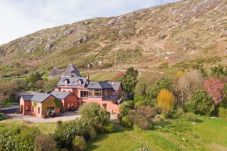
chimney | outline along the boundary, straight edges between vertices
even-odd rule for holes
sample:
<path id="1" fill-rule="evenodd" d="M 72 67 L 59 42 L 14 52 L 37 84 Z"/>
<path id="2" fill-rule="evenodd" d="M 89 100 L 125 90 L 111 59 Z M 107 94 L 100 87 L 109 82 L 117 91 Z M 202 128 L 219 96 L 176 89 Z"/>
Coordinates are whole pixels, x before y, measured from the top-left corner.
<path id="1" fill-rule="evenodd" d="M 86 77 L 86 80 L 89 81 L 90 79 L 89 73 Z"/>

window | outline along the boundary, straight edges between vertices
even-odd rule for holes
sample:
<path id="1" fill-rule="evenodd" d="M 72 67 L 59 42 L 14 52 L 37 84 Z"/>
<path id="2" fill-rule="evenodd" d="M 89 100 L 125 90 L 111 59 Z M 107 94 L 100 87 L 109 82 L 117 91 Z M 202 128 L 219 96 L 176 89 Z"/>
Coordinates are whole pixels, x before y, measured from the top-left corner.
<path id="1" fill-rule="evenodd" d="M 88 91 L 80 91 L 80 96 L 83 97 L 87 97 L 88 95 Z"/>
<path id="2" fill-rule="evenodd" d="M 102 96 L 102 91 L 100 90 L 95 90 L 94 95 L 97 96 Z"/>
<path id="3" fill-rule="evenodd" d="M 28 105 L 24 106 L 26 107 L 26 111 L 30 111 L 29 106 Z"/>
<path id="4" fill-rule="evenodd" d="M 40 107 L 38 107 L 38 115 L 40 112 Z"/>

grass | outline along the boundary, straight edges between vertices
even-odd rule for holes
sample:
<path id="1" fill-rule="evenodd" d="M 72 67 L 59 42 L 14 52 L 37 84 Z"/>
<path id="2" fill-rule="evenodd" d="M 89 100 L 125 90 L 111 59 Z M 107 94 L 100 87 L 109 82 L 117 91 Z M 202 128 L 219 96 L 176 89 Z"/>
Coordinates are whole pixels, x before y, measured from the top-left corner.
<path id="1" fill-rule="evenodd" d="M 192 151 L 196 150 L 201 151 L 223 151 L 227 150 L 227 121 L 222 120 L 217 118 L 199 117 L 200 120 L 197 122 L 193 122 L 183 119 L 169 120 L 155 125 L 154 129 L 150 130 L 141 130 L 137 128 L 132 129 L 124 128 L 120 126 L 116 132 L 107 134 L 99 134 L 95 139 L 88 141 L 88 151 L 107 151 L 105 150 L 114 151 L 136 151 L 138 148 L 143 147 L 148 148 L 153 151 L 178 151 L 176 150 Z M 53 133 L 56 128 L 56 123 L 32 123 L 19 121 L 17 120 L 7 119 L 0 122 L 0 128 L 5 126 L 10 127 L 15 127 L 23 125 L 32 126 L 38 127 L 42 132 L 48 134 Z"/>
<path id="2" fill-rule="evenodd" d="M 184 150 L 188 151 L 195 150 L 207 151 L 218 150 L 222 151 L 227 150 L 227 121 L 219 119 L 213 119 L 202 117 L 202 122 L 192 122 L 185 120 L 176 120 L 169 123 L 166 123 L 162 125 L 158 125 L 159 128 L 151 130 L 143 131 L 145 130 L 131 129 L 125 129 L 122 131 L 110 134 L 104 134 L 98 135 L 97 139 L 93 140 L 88 143 L 88 150 L 101 151 L 109 150 L 114 151 L 133 151 L 137 150 L 141 146 L 148 148 L 151 150 L 160 151 L 169 151 Z"/>

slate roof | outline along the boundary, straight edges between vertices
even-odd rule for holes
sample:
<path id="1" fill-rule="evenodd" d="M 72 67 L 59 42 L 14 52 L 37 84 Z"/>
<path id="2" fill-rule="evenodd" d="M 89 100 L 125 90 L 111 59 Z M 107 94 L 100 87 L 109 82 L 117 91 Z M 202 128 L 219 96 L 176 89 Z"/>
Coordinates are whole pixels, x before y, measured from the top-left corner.
<path id="1" fill-rule="evenodd" d="M 31 99 L 31 100 L 36 102 L 41 103 L 45 100 L 50 96 L 52 96 L 52 94 L 44 93 L 35 93 L 32 95 L 34 95 Z"/>
<path id="2" fill-rule="evenodd" d="M 88 82 L 86 78 L 87 77 L 61 77 L 60 82 L 59 80 L 58 86 L 64 86 L 65 84 L 65 80 L 69 81 L 68 82 L 67 86 L 77 86 L 84 85 L 84 87 L 87 83 L 88 85 Z"/>
<path id="3" fill-rule="evenodd" d="M 28 101 L 32 99 L 33 95 L 31 94 L 24 94 L 20 96 L 24 99 L 22 100 L 27 100 Z"/>
<path id="4" fill-rule="evenodd" d="M 112 89 L 116 91 L 117 89 L 118 91 L 121 86 L 121 83 L 119 82 L 113 82 L 105 81 L 101 81 L 99 82 L 90 82 L 88 86 L 86 87 L 89 89 Z"/>
<path id="5" fill-rule="evenodd" d="M 57 98 L 60 99 L 64 99 L 69 95 L 72 93 L 70 92 L 56 91 L 52 91 L 51 94 Z"/>
<path id="6" fill-rule="evenodd" d="M 79 69 L 72 64 L 69 64 L 66 69 L 62 75 L 62 76 L 75 77 L 80 77 L 81 76 L 80 73 Z"/>

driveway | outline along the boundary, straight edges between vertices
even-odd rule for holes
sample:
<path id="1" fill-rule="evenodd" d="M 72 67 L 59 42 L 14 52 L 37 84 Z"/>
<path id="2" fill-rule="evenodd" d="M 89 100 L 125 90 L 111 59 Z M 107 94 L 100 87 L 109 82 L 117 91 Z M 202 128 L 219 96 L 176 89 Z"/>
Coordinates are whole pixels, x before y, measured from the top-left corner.
<path id="1" fill-rule="evenodd" d="M 79 112 L 64 112 L 66 113 L 62 113 L 61 116 L 49 118 L 39 118 L 34 116 L 18 114 L 14 113 L 10 114 L 7 114 L 7 116 L 15 120 L 19 120 L 28 122 L 37 123 L 46 123 L 50 122 L 65 121 L 69 121 L 74 120 L 80 118 Z M 117 115 L 111 115 L 110 120 L 115 121 L 113 120 L 117 120 Z"/>
<path id="2" fill-rule="evenodd" d="M 60 121 L 69 121 L 74 120 L 80 118 L 80 115 L 78 113 L 72 112 L 64 112 L 66 113 L 62 113 L 62 115 L 57 117 L 47 118 L 40 118 L 28 115 L 16 114 L 15 113 L 11 114 L 6 114 L 11 118 L 16 120 L 20 120 L 28 122 L 39 123 L 55 122 Z"/>
<path id="3" fill-rule="evenodd" d="M 5 114 L 10 114 L 15 113 L 19 111 L 19 106 L 17 105 L 9 107 L 4 107 L 0 109 L 0 113 L 1 112 Z"/>

